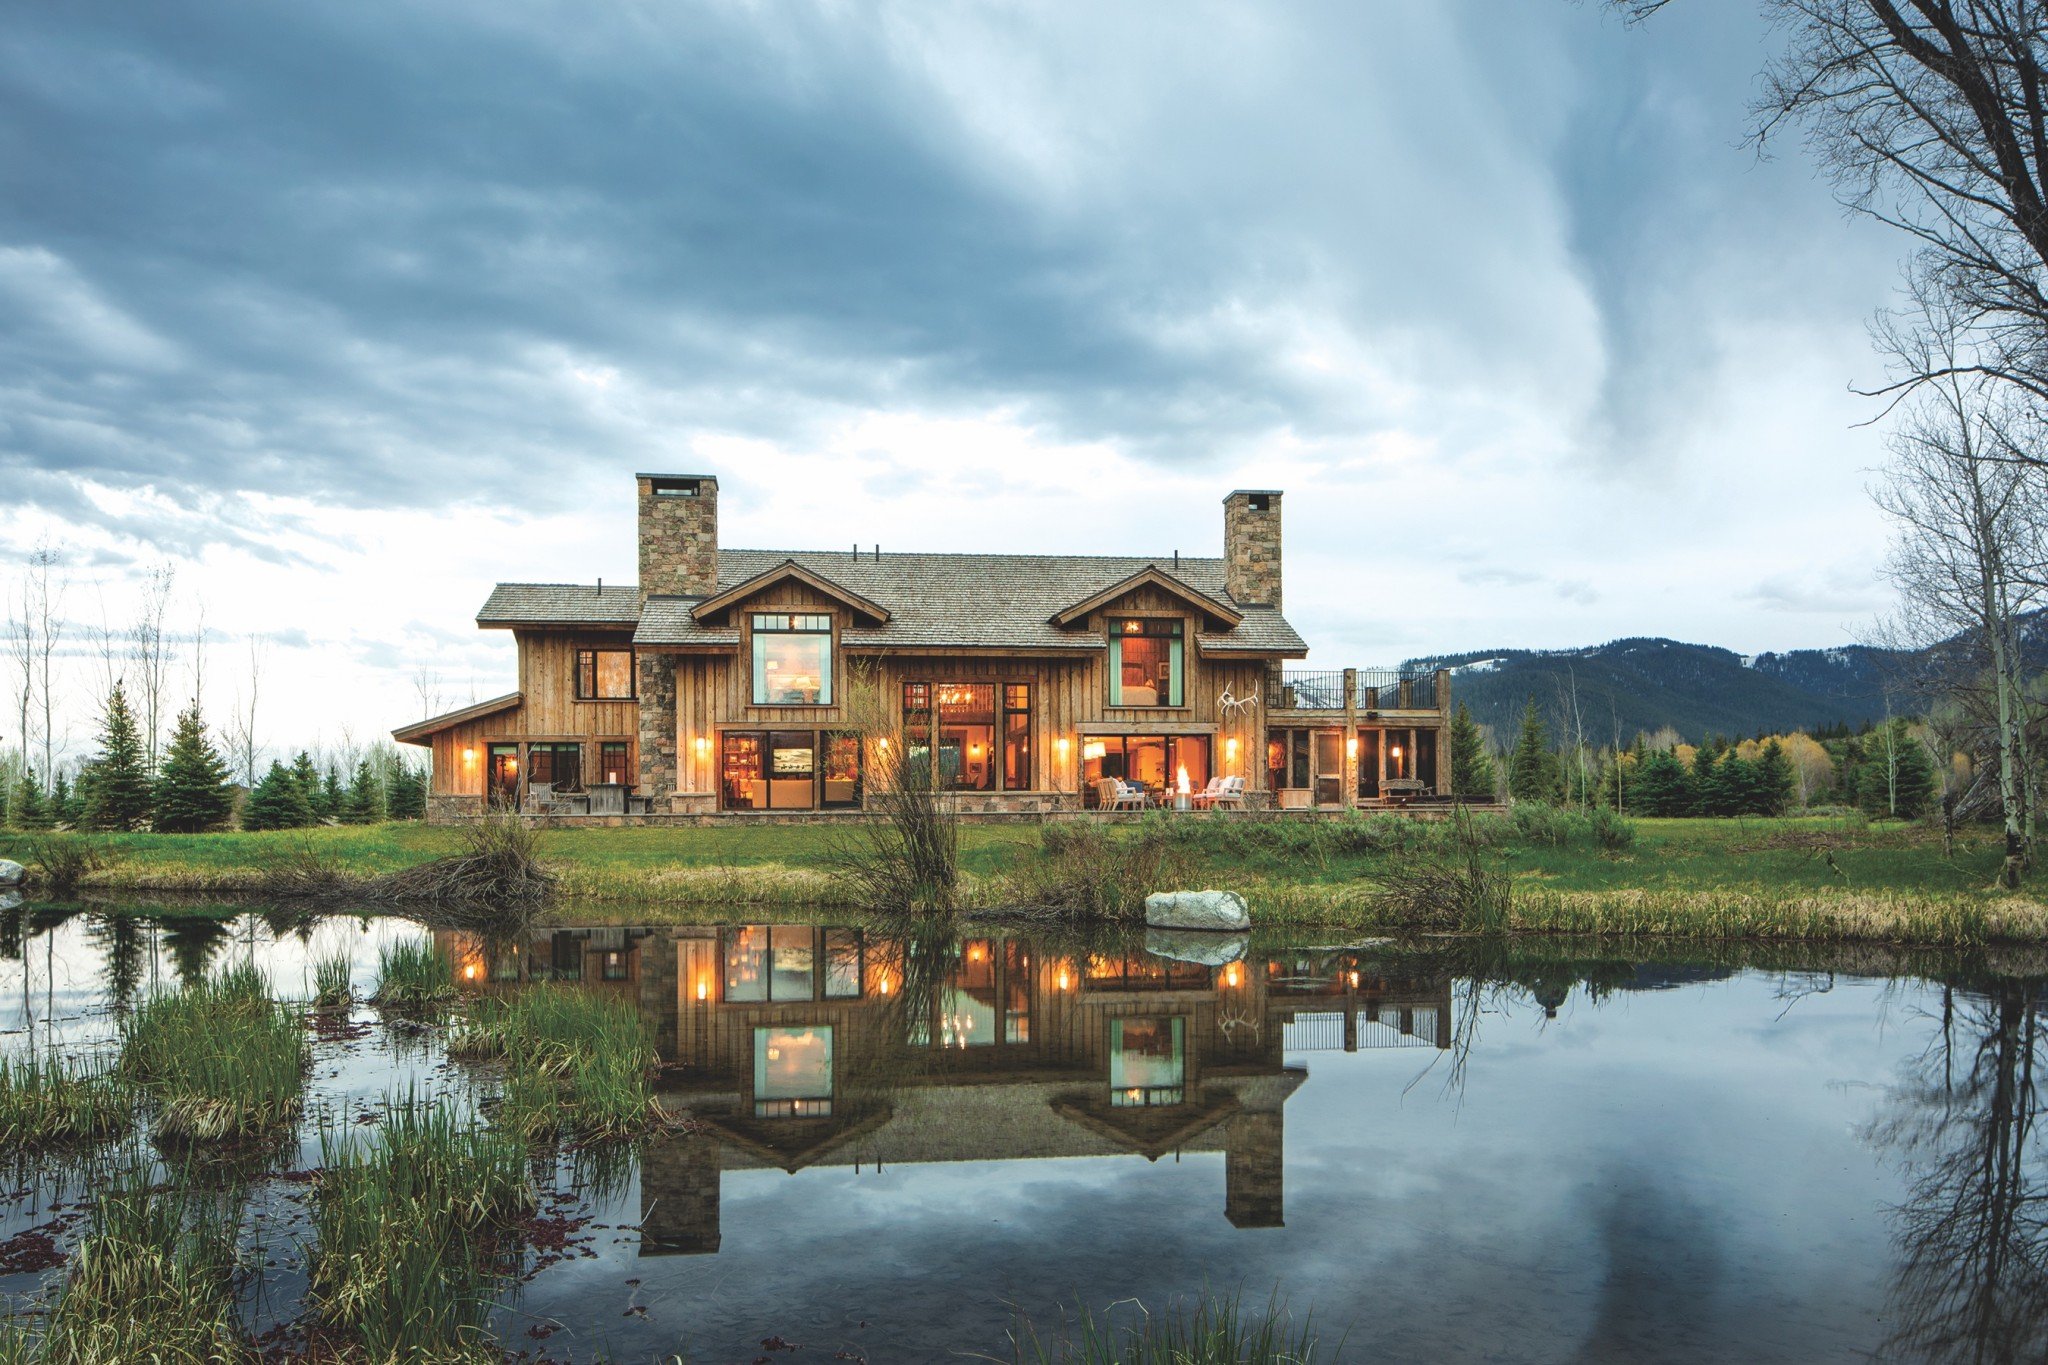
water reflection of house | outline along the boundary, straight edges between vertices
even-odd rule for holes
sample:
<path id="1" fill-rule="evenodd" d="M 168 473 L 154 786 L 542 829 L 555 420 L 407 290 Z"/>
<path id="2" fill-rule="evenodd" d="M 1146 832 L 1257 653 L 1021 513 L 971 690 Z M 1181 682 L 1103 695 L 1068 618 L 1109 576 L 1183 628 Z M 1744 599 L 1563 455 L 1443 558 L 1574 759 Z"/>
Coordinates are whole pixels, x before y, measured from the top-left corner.
<path id="1" fill-rule="evenodd" d="M 699 1120 L 697 1134 L 648 1152 L 641 1177 L 646 1251 L 715 1252 L 719 1243 L 719 1176 L 725 1170 L 1134 1154 L 1153 1160 L 1172 1152 L 1223 1152 L 1226 1215 L 1236 1227 L 1280 1226 L 1283 1216 L 1284 1103 L 1307 1073 L 1284 1062 L 1287 1050 L 1322 1046 L 1298 1026 L 1348 1011 L 1356 1021 L 1347 1041 L 1354 1048 L 1401 1040 L 1448 1045 L 1449 984 L 1383 981 L 1336 954 L 1316 961 L 1323 979 L 1311 980 L 1305 963 L 1238 962 L 1210 968 L 1139 950 L 1063 953 L 1021 938 L 971 938 L 921 952 L 850 929 L 758 925 L 671 930 L 640 945 L 641 1001 L 659 1017 L 663 1048 L 684 1076 L 665 1100 Z"/>

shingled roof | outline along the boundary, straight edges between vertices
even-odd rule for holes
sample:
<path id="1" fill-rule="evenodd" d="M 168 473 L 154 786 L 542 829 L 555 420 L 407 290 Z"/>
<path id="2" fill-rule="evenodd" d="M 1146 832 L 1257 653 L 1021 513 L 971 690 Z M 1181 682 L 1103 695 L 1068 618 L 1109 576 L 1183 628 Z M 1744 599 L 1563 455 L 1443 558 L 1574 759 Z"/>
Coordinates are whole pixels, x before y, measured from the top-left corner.
<path id="1" fill-rule="evenodd" d="M 1304 655 L 1308 646 L 1278 610 L 1236 602 L 1228 593 L 1224 560 L 1218 558 L 896 553 L 856 558 L 847 551 L 720 550 L 719 554 L 719 593 L 792 562 L 887 610 L 886 624 L 848 627 L 841 638 L 851 648 L 1006 648 L 1058 652 L 1100 649 L 1103 642 L 1093 634 L 1054 626 L 1054 616 L 1150 568 L 1243 615 L 1237 627 L 1198 632 L 1202 652 Z M 700 598 L 652 595 L 641 613 L 633 587 L 606 585 L 601 595 L 592 586 L 500 584 L 477 617 L 481 626 L 582 625 L 597 627 L 636 625 L 635 643 L 655 647 L 730 647 L 739 641 L 735 625 L 697 622 L 690 613 Z"/>

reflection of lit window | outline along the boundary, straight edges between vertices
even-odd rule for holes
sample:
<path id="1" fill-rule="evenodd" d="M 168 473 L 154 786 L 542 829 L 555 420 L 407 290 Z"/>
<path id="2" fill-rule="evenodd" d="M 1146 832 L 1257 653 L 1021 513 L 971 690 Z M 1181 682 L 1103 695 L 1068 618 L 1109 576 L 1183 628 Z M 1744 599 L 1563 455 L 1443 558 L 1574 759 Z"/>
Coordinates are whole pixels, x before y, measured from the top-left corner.
<path id="1" fill-rule="evenodd" d="M 861 937 L 858 931 L 834 929 L 825 931 L 825 999 L 857 998 L 861 995 L 862 971 L 862 954 Z"/>
<path id="2" fill-rule="evenodd" d="M 723 999 L 730 1002 L 805 1001 L 814 999 L 814 930 L 808 926 L 773 926 L 752 925 L 724 931 L 726 983 Z"/>
<path id="3" fill-rule="evenodd" d="M 622 982 L 629 979 L 628 962 L 625 954 L 617 951 L 607 951 L 603 956 L 601 976 L 604 981 L 613 982 Z"/>
<path id="4" fill-rule="evenodd" d="M 756 1117 L 817 1117 L 830 1115 L 833 1087 L 833 1043 L 831 1027 L 756 1028 L 754 1029 L 754 1088 Z"/>
<path id="5" fill-rule="evenodd" d="M 1110 1101 L 1115 1108 L 1179 1104 L 1184 1098 L 1185 1067 L 1183 1018 L 1118 1018 L 1110 1020 Z"/>

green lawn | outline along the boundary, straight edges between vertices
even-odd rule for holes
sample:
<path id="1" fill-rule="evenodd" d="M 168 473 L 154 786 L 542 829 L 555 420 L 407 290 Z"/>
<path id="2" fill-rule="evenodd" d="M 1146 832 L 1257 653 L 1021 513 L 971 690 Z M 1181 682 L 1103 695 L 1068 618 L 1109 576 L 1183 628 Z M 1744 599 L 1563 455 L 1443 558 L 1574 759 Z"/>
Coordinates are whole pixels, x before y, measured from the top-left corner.
<path id="1" fill-rule="evenodd" d="M 1783 920 L 1798 936 L 1827 936 L 1826 925 L 1854 920 L 1860 927 L 1843 936 L 1910 941 L 2048 940 L 2048 914 L 2030 890 L 2008 896 L 1992 887 L 2000 854 L 1995 831 L 1972 828 L 1959 836 L 1955 857 L 1944 857 L 1939 832 L 1925 827 L 1824 818 L 1636 821 L 1634 842 L 1619 850 L 1602 848 L 1582 824 L 1563 847 L 1520 835 L 1503 816 L 1481 821 L 1494 858 L 1514 875 L 1518 928 L 1682 932 L 1756 934 Z M 848 831 L 830 826 L 733 824 L 705 827 L 551 829 L 542 834 L 541 853 L 569 898 L 679 907 L 747 904 L 821 908 L 835 903 L 828 854 Z M 1384 868 L 1444 844 L 1450 827 L 1386 816 L 1297 821 L 1242 820 L 1226 817 L 1151 818 L 1177 851 L 1176 874 L 1189 882 L 1239 889 L 1280 922 L 1364 925 L 1374 923 L 1367 905 Z M 85 885 L 106 892 L 233 892 L 259 889 L 266 867 L 309 855 L 363 876 L 392 871 L 458 851 L 458 831 L 406 824 L 261 834 L 123 835 L 109 840 L 115 857 Z M 960 832 L 963 870 L 980 903 L 1001 903 L 1004 876 L 1040 856 L 1041 828 L 1032 824 L 966 825 Z M 33 864 L 25 836 L 0 834 L 0 854 Z M 1147 825 L 1119 821 L 1118 837 L 1135 838 Z"/>

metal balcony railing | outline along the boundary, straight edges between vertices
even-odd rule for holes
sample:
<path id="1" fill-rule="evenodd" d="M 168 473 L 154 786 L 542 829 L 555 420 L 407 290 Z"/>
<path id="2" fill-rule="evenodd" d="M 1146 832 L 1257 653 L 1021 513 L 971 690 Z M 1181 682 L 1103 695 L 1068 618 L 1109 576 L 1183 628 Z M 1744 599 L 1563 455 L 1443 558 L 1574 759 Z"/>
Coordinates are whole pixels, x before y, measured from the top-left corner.
<path id="1" fill-rule="evenodd" d="M 1353 670 L 1355 691 L 1348 703 L 1360 711 L 1434 709 L 1437 703 L 1435 670 L 1425 669 L 1376 668 Z M 1345 670 L 1282 670 L 1275 709 L 1305 711 L 1343 711 L 1347 706 Z"/>

